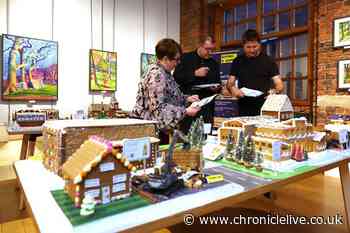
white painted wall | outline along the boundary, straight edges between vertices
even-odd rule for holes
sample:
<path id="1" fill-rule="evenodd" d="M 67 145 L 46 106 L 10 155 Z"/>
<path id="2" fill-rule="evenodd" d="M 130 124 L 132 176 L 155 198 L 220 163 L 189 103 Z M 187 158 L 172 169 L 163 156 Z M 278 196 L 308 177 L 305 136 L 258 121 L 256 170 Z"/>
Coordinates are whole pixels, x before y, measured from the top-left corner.
<path id="1" fill-rule="evenodd" d="M 88 105 L 93 102 L 98 103 L 102 102 L 102 97 L 98 95 L 90 95 L 88 89 L 88 81 L 89 49 L 92 48 L 118 52 L 117 91 L 117 97 L 123 109 L 130 110 L 134 106 L 140 70 L 140 52 L 154 53 L 154 47 L 157 41 L 167 36 L 179 41 L 180 35 L 180 0 L 52 0 L 0 0 L 0 33 L 4 33 L 59 41 L 59 94 L 57 103 L 38 104 L 38 107 L 58 107 L 61 117 L 65 117 L 80 109 L 87 111 Z M 0 101 L 0 122 L 7 122 L 9 103 Z M 26 106 L 24 104 L 10 103 L 10 111 Z"/>

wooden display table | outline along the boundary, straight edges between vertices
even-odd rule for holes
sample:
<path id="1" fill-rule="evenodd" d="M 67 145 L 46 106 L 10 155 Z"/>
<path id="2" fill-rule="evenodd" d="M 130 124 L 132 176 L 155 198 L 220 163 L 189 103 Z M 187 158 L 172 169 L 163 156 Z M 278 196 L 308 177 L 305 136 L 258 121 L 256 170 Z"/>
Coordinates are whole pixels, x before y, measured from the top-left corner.
<path id="1" fill-rule="evenodd" d="M 8 134 L 11 135 L 23 135 L 22 142 L 20 157 L 20 160 L 24 160 L 28 158 L 29 156 L 33 156 L 37 137 L 42 136 L 42 128 L 41 126 L 33 127 L 22 127 L 15 123 L 12 124 L 8 126 Z"/>
<path id="2" fill-rule="evenodd" d="M 27 203 L 40 232 L 44 233 L 48 232 L 52 233 L 61 232 L 69 233 L 74 232 L 91 232 L 102 233 L 117 232 L 149 232 L 183 222 L 184 214 L 190 213 L 196 216 L 204 215 L 255 197 L 268 192 L 276 190 L 288 184 L 302 180 L 331 169 L 339 167 L 343 193 L 347 224 L 349 224 L 350 194 L 350 180 L 348 164 L 350 161 L 350 157 L 343 157 L 339 160 L 328 163 L 309 171 L 285 179 L 275 180 L 266 179 L 261 182 L 250 182 L 251 176 L 236 172 L 224 172 L 225 179 L 229 179 L 230 183 L 200 192 L 179 197 L 111 216 L 85 224 L 73 227 L 58 206 L 51 194 L 50 190 L 62 189 L 64 184 L 62 179 L 45 169 L 41 163 L 36 161 L 18 161 L 14 164 L 19 183 L 23 189 L 26 197 Z M 207 169 L 216 169 L 221 168 L 216 164 L 214 165 L 210 162 L 206 162 Z M 233 180 L 239 176 L 239 180 L 246 179 L 246 183 L 237 184 Z"/>

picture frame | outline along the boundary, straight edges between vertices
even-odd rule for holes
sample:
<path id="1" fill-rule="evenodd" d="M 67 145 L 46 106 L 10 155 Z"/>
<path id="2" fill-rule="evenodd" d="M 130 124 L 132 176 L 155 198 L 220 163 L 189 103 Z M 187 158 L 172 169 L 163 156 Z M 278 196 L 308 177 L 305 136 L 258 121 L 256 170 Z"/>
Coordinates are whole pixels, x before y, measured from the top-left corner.
<path id="1" fill-rule="evenodd" d="M 28 101 L 32 100 L 41 101 L 56 101 L 58 98 L 58 42 L 49 40 L 39 39 L 21 36 L 6 34 L 1 35 L 1 49 L 2 53 L 1 58 L 1 94 L 2 100 L 9 101 Z"/>
<path id="2" fill-rule="evenodd" d="M 350 46 L 350 16 L 346 17 L 345 17 L 334 19 L 333 24 L 333 47 L 336 48 L 342 47 L 346 47 Z"/>
<path id="3" fill-rule="evenodd" d="M 117 87 L 117 53 L 115 52 L 100 50 L 94 49 L 90 49 L 89 54 L 89 90 L 92 92 L 112 92 L 116 91 Z"/>
<path id="4" fill-rule="evenodd" d="M 157 59 L 156 56 L 157 55 L 146 53 L 141 53 L 140 62 L 140 78 L 142 79 L 146 73 L 150 65 L 155 64 Z"/>
<path id="5" fill-rule="evenodd" d="M 337 85 L 337 89 L 340 90 L 349 90 L 350 88 L 350 59 L 348 60 L 339 60 L 338 63 Z"/>

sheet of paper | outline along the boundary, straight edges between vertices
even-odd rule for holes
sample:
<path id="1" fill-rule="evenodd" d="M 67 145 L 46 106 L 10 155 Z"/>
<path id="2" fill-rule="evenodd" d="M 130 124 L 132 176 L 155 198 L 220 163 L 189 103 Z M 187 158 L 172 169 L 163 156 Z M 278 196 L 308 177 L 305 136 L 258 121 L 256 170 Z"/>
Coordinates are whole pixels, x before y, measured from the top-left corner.
<path id="1" fill-rule="evenodd" d="M 212 88 L 210 87 L 214 88 L 218 87 L 222 84 L 218 83 L 211 83 L 213 84 L 208 84 L 194 85 L 193 88 L 195 89 L 210 88 Z"/>
<path id="2" fill-rule="evenodd" d="M 264 93 L 258 90 L 251 89 L 244 87 L 240 89 L 244 94 L 245 96 L 250 97 L 257 97 L 263 95 Z"/>
<path id="3" fill-rule="evenodd" d="M 196 107 L 202 107 L 211 102 L 217 95 L 216 93 L 215 95 L 209 96 L 211 97 L 204 98 L 199 101 L 192 103 L 191 106 Z"/>

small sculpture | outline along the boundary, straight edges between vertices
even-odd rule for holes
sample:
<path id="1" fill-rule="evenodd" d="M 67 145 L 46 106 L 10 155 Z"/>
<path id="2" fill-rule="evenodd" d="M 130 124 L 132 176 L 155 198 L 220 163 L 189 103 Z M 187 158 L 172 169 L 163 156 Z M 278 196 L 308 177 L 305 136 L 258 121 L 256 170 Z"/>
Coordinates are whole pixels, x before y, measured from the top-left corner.
<path id="1" fill-rule="evenodd" d="M 91 215 L 95 212 L 95 208 L 96 202 L 94 198 L 89 195 L 86 195 L 83 200 L 82 203 L 80 211 L 80 215 L 83 216 L 87 216 Z"/>

